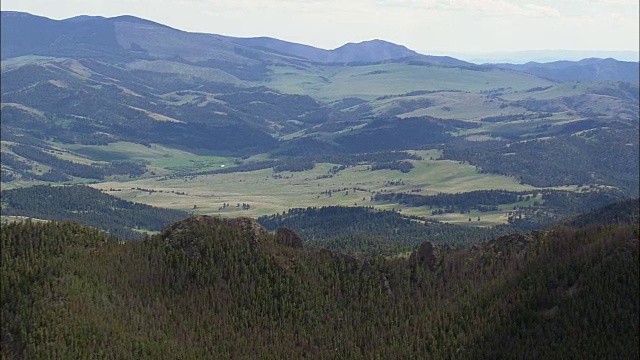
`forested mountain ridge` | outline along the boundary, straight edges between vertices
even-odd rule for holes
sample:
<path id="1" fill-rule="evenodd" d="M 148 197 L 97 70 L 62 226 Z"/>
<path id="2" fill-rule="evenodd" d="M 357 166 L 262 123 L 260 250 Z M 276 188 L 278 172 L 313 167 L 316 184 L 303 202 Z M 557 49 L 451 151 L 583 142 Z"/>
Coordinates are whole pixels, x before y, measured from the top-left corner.
<path id="1" fill-rule="evenodd" d="M 9 358 L 81 358 L 98 354 L 117 358 L 212 357 L 253 358 L 257 357 L 366 358 L 377 356 L 388 358 L 426 357 L 463 359 L 576 357 L 636 358 L 638 354 L 639 283 L 637 222 L 590 225 L 580 228 L 561 227 L 546 232 L 504 237 L 471 248 L 444 252 L 426 242 L 410 258 L 352 257 L 323 250 L 309 252 L 277 241 L 268 233 L 255 238 L 255 224 L 200 217 L 180 221 L 149 240 L 122 244 L 97 231 L 73 223 L 16 223 L 2 226 L 1 298 L 2 324 L 2 356 Z"/>

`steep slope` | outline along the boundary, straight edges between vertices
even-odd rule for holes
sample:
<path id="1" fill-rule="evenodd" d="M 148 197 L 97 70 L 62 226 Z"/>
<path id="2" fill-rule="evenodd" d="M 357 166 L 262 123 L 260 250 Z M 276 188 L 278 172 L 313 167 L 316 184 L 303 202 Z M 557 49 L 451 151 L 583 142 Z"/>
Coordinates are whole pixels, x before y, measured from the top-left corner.
<path id="1" fill-rule="evenodd" d="M 317 48 L 312 46 L 290 42 L 278 39 L 267 37 L 242 38 L 218 35 L 216 36 L 227 41 L 247 46 L 258 49 L 263 49 L 268 51 L 303 59 L 319 62 L 325 62 L 330 53 L 329 50 Z"/>

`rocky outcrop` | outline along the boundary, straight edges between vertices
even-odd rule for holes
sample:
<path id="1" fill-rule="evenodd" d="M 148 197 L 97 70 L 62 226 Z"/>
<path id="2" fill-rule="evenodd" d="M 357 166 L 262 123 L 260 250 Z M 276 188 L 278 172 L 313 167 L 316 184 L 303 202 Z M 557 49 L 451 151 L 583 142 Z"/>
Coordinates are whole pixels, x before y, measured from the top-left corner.
<path id="1" fill-rule="evenodd" d="M 185 235 L 200 226 L 212 227 L 227 227 L 240 233 L 246 239 L 255 244 L 270 242 L 274 242 L 278 244 L 298 249 L 303 249 L 303 241 L 296 233 L 289 229 L 285 228 L 281 228 L 274 234 L 269 231 L 261 225 L 257 220 L 248 217 L 230 218 L 222 218 L 204 215 L 190 217 L 174 223 L 163 230 L 162 237 L 171 242 L 176 242 L 179 238 L 181 243 L 187 242 L 190 237 Z M 184 244 L 188 248 L 193 247 L 188 244 Z"/>
<path id="2" fill-rule="evenodd" d="M 442 261 L 440 250 L 438 247 L 429 241 L 424 241 L 416 251 L 414 251 L 410 257 L 410 263 L 416 263 L 419 265 L 432 271 L 434 271 L 438 269 Z"/>
<path id="3" fill-rule="evenodd" d="M 287 228 L 279 228 L 275 234 L 276 242 L 283 245 L 294 248 L 301 249 L 303 248 L 303 244 L 302 240 L 296 233 L 291 230 Z"/>
<path id="4" fill-rule="evenodd" d="M 488 242 L 481 246 L 483 251 L 491 251 L 501 255 L 511 254 L 515 252 L 517 253 L 522 252 L 529 248 L 529 247 L 534 240 L 534 236 L 536 236 L 537 232 L 530 234 L 512 234 L 500 236 L 494 240 Z"/>
<path id="5" fill-rule="evenodd" d="M 270 232 L 260 225 L 258 221 L 252 218 L 246 217 L 239 217 L 237 218 L 228 218 L 222 219 L 222 222 L 230 227 L 238 230 L 244 234 L 247 235 L 250 240 L 258 243 L 263 241 L 269 236 Z"/>

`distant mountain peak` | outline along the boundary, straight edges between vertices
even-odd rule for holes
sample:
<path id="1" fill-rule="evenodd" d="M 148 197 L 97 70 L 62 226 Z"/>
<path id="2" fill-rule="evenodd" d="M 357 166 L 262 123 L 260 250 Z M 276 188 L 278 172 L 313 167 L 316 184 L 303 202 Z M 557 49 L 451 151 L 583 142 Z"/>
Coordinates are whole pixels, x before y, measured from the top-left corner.
<path id="1" fill-rule="evenodd" d="M 157 26 L 165 28 L 171 28 L 169 26 L 149 20 L 140 18 L 132 15 L 122 15 L 118 16 L 109 18 L 110 21 L 115 22 L 124 22 L 151 25 Z"/>
<path id="2" fill-rule="evenodd" d="M 396 49 L 399 51 L 403 51 L 414 54 L 418 54 L 414 51 L 413 51 L 402 45 L 399 45 L 388 41 L 376 39 L 357 42 L 349 42 L 333 50 L 334 51 L 339 51 L 340 49 L 351 48 L 355 48 L 371 50 L 378 49 Z"/>
<path id="3" fill-rule="evenodd" d="M 379 46 L 389 46 L 406 48 L 405 46 L 399 45 L 385 40 L 379 39 L 373 39 L 369 40 L 366 40 L 358 42 L 349 42 L 337 48 L 348 46 L 360 45 L 364 46 L 370 45 Z"/>
<path id="4" fill-rule="evenodd" d="M 333 55 L 329 58 L 331 62 L 375 62 L 409 57 L 418 56 L 420 55 L 404 46 L 396 44 L 384 40 L 376 39 L 355 43 L 351 42 L 346 44 L 331 51 Z"/>
<path id="5" fill-rule="evenodd" d="M 73 21 L 77 22 L 95 20 L 101 20 L 106 18 L 102 16 L 100 16 L 80 15 L 78 16 L 73 17 L 69 18 L 63 20 L 66 21 Z"/>

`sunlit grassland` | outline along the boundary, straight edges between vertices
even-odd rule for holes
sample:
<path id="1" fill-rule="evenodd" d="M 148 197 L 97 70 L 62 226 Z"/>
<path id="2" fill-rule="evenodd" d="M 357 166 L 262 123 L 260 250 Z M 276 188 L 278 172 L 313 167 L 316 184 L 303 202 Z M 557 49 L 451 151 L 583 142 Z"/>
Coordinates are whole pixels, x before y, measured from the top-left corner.
<path id="1" fill-rule="evenodd" d="M 357 97 L 368 100 L 372 100 L 385 95 L 402 94 L 419 90 L 457 90 L 471 92 L 507 88 L 511 91 L 525 90 L 533 87 L 550 86 L 552 82 L 521 73 L 494 69 L 482 71 L 436 66 L 412 65 L 393 63 L 359 66 L 318 66 L 317 68 L 305 69 L 277 66 L 270 69 L 273 73 L 269 80 L 263 84 L 287 93 L 300 94 L 305 94 L 321 100 L 334 100 L 350 97 Z"/>
<path id="2" fill-rule="evenodd" d="M 183 210 L 199 214 L 218 215 L 227 217 L 248 216 L 254 217 L 281 212 L 293 208 L 316 207 L 336 205 L 347 206 L 372 206 L 379 209 L 399 209 L 403 214 L 428 217 L 442 221 L 477 226 L 485 226 L 505 223 L 510 206 L 526 206 L 526 204 L 511 204 L 501 207 L 500 211 L 479 213 L 432 215 L 433 209 L 426 207 L 410 207 L 394 203 L 377 202 L 372 199 L 376 193 L 413 193 L 423 195 L 443 193 L 462 193 L 477 190 L 503 189 L 513 191 L 534 190 L 532 186 L 520 184 L 516 179 L 510 177 L 479 173 L 474 166 L 450 160 L 438 160 L 442 154 L 439 150 L 413 151 L 423 160 L 408 160 L 415 166 L 409 173 L 392 170 L 381 170 L 371 171 L 369 163 L 346 168 L 329 178 L 330 170 L 337 164 L 319 163 L 310 171 L 274 173 L 272 169 L 224 174 L 169 177 L 164 176 L 181 172 L 190 173 L 218 168 L 222 165 L 233 167 L 238 159 L 212 156 L 201 156 L 184 151 L 156 145 L 146 146 L 124 142 L 118 142 L 103 146 L 57 145 L 56 155 L 73 160 L 80 154 L 99 161 L 126 160 L 138 160 L 147 161 L 149 170 L 156 174 L 132 180 L 124 177 L 90 185 L 126 200 L 167 208 Z M 5 189 L 34 185 L 11 182 Z M 256 156 L 252 161 L 265 160 L 265 156 Z M 250 210 L 242 210 L 242 204 L 250 204 Z M 89 182 L 86 178 L 73 182 Z"/>
<path id="3" fill-rule="evenodd" d="M 3 59 L 0 63 L 2 71 L 8 70 L 13 68 L 22 66 L 26 64 L 39 64 L 51 62 L 62 62 L 68 59 L 64 58 L 58 58 L 46 56 L 32 55 L 24 55 L 26 56 L 21 56 L 7 59 Z"/>
<path id="4" fill-rule="evenodd" d="M 438 152 L 418 151 L 424 160 L 411 160 L 415 167 L 408 173 L 391 170 L 370 171 L 370 165 L 356 165 L 339 172 L 330 178 L 323 178 L 335 164 L 319 163 L 312 170 L 301 172 L 285 172 L 276 174 L 270 169 L 240 173 L 205 175 L 171 179 L 150 178 L 124 182 L 103 182 L 92 186 L 105 190 L 111 194 L 128 200 L 156 206 L 189 211 L 199 214 L 219 215 L 227 217 L 246 216 L 254 217 L 280 212 L 299 207 L 340 205 L 345 206 L 371 206 L 379 208 L 389 208 L 389 204 L 376 203 L 371 199 L 377 192 L 407 192 L 420 189 L 420 194 L 452 193 L 491 189 L 502 189 L 519 191 L 535 189 L 531 186 L 519 184 L 514 178 L 478 173 L 475 167 L 449 160 L 429 160 L 438 156 Z M 424 208 L 404 208 L 413 215 L 430 216 L 432 210 Z M 242 210 L 242 203 L 251 205 L 249 210 Z M 232 206 L 222 209 L 224 203 Z M 396 204 L 395 208 L 403 207 Z"/>
<path id="5" fill-rule="evenodd" d="M 535 196 L 532 192 L 528 200 L 524 200 L 510 204 L 503 204 L 498 206 L 499 210 L 495 211 L 482 211 L 473 210 L 467 213 L 460 213 L 458 212 L 432 215 L 433 210 L 438 210 L 443 208 L 426 206 L 416 207 L 407 207 L 396 202 L 379 203 L 375 206 L 380 209 L 400 211 L 403 215 L 410 216 L 419 216 L 443 222 L 461 225 L 476 226 L 493 226 L 507 223 L 509 214 L 516 209 L 531 206 L 536 202 L 540 204 L 545 203 L 541 195 Z M 567 188 L 570 191 L 575 190 Z"/>
<path id="6" fill-rule="evenodd" d="M 128 142 L 114 142 L 107 145 L 81 145 L 77 144 L 59 145 L 65 147 L 78 153 L 83 154 L 99 161 L 128 160 L 145 160 L 152 161 L 159 158 L 193 156 L 192 153 L 155 144 L 149 146 Z"/>
<path id="7" fill-rule="evenodd" d="M 193 78 L 204 79 L 212 82 L 229 83 L 239 85 L 245 84 L 244 82 L 232 75 L 222 70 L 208 67 L 197 66 L 176 62 L 164 60 L 138 60 L 127 65 L 127 69 L 149 71 L 160 73 L 177 74 L 189 78 Z"/>
<path id="8" fill-rule="evenodd" d="M 568 82 L 570 83 L 553 84 L 550 88 L 539 91 L 517 91 L 506 93 L 499 96 L 502 98 L 511 101 L 525 99 L 548 100 L 568 96 L 580 95 L 592 88 L 594 84 L 586 82 Z"/>
<path id="9" fill-rule="evenodd" d="M 492 99 L 486 95 L 469 93 L 455 93 L 449 92 L 426 95 L 422 98 L 432 100 L 434 105 L 429 107 L 419 108 L 400 115 L 402 117 L 409 117 L 430 116 L 445 119 L 470 120 L 478 120 L 485 117 L 494 116 L 523 114 L 528 112 L 526 108 L 515 106 L 503 106 L 504 102 L 496 99 Z"/>
<path id="10" fill-rule="evenodd" d="M 176 172 L 193 172 L 219 169 L 222 165 L 227 166 L 233 166 L 235 158 L 222 157 L 218 156 L 202 156 L 185 151 L 156 144 L 148 146 L 127 142 L 117 142 L 106 145 L 65 145 L 66 148 L 75 152 L 99 161 L 115 161 L 119 160 L 140 161 L 144 161 L 148 163 L 148 169 L 154 172 L 158 175 L 163 175 Z"/>

